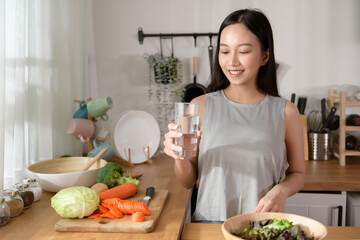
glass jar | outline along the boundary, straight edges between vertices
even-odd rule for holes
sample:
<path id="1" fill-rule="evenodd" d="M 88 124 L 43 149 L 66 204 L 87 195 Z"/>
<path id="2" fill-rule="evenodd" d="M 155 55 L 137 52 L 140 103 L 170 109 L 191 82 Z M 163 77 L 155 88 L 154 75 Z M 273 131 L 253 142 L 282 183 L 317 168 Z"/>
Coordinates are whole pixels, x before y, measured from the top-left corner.
<path id="1" fill-rule="evenodd" d="M 33 204 L 34 200 L 34 194 L 29 188 L 29 184 L 25 183 L 17 183 L 16 185 L 15 183 L 15 188 L 18 189 L 20 195 L 24 203 L 24 209 L 30 208 Z"/>
<path id="2" fill-rule="evenodd" d="M 39 201 L 42 194 L 42 189 L 36 178 L 32 177 L 31 177 L 23 179 L 23 182 L 29 184 L 29 188 L 34 194 L 34 202 L 35 202 Z"/>
<path id="3" fill-rule="evenodd" d="M 5 191 L 4 189 L 5 201 L 8 206 L 10 210 L 10 217 L 15 217 L 19 215 L 23 212 L 24 207 L 24 203 L 20 195 L 19 194 L 18 190 L 12 189 L 6 189 Z"/>
<path id="4" fill-rule="evenodd" d="M 4 225 L 8 223 L 10 219 L 10 210 L 8 206 L 5 202 L 5 198 L 4 197 L 0 197 L 0 226 Z"/>

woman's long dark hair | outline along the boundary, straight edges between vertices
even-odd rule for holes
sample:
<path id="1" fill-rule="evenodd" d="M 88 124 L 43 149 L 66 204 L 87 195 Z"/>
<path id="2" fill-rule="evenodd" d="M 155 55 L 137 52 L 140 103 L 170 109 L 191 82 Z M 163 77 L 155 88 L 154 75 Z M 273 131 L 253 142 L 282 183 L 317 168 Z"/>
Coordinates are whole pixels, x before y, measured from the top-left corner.
<path id="1" fill-rule="evenodd" d="M 218 58 L 219 54 L 220 37 L 224 28 L 235 23 L 243 23 L 252 33 L 256 35 L 260 42 L 263 51 L 269 50 L 269 58 L 266 64 L 260 67 L 257 79 L 257 86 L 264 92 L 273 96 L 279 96 L 277 87 L 276 66 L 274 54 L 273 35 L 271 26 L 266 16 L 260 10 L 247 9 L 243 9 L 234 12 L 227 16 L 221 25 L 219 30 L 216 50 L 212 73 L 211 74 L 211 82 L 207 88 L 207 92 L 212 92 L 223 89 L 230 85 L 230 83 L 220 67 Z"/>

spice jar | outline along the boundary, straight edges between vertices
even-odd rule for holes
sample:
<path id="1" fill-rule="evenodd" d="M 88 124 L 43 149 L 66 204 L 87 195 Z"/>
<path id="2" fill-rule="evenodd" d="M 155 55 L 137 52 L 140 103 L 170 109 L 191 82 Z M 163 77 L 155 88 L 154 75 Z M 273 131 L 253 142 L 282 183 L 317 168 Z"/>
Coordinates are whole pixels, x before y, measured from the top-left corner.
<path id="1" fill-rule="evenodd" d="M 25 181 L 23 182 L 29 184 L 29 188 L 34 194 L 34 202 L 35 202 L 39 201 L 42 194 L 42 189 L 38 182 L 36 178 L 32 177 L 28 177 L 30 178 L 26 178 L 22 181 Z"/>
<path id="2" fill-rule="evenodd" d="M 5 200 L 5 201 L 8 206 L 10 210 L 10 217 L 15 217 L 19 215 L 23 212 L 24 204 L 23 200 L 22 199 L 17 190 L 13 189 L 6 189 L 8 190 L 4 190 Z"/>
<path id="3" fill-rule="evenodd" d="M 15 184 L 16 189 L 18 189 L 20 195 L 24 203 L 24 209 L 30 208 L 32 205 L 34 201 L 34 194 L 29 188 L 29 184 L 25 183 L 19 183 Z"/>
<path id="4" fill-rule="evenodd" d="M 4 197 L 0 197 L 0 226 L 4 225 L 8 223 L 10 219 L 10 210 L 8 206 L 5 202 L 5 198 Z"/>

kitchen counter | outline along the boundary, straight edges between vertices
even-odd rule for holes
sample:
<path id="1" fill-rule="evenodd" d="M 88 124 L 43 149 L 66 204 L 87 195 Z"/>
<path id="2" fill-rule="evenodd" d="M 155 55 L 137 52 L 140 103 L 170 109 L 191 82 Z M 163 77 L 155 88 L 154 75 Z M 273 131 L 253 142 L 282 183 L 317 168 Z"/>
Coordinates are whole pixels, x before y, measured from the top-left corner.
<path id="1" fill-rule="evenodd" d="M 336 159 L 332 160 L 320 160 L 316 161 L 312 160 L 305 161 L 306 171 L 305 184 L 302 190 L 305 191 L 360 191 L 360 158 L 356 157 L 348 158 L 345 166 L 339 166 L 339 160 Z"/>
<path id="2" fill-rule="evenodd" d="M 153 186 L 158 189 L 168 189 L 169 193 L 168 197 L 158 219 L 153 232 L 144 234 L 138 233 L 133 234 L 129 233 L 100 233 L 78 232 L 55 232 L 55 224 L 62 218 L 50 207 L 50 198 L 55 194 L 47 192 L 44 192 L 39 202 L 37 202 L 30 208 L 25 210 L 20 216 L 13 218 L 4 226 L 0 227 L 0 239 L 4 240 L 23 239 L 31 240 L 45 239 L 49 240 L 54 239 L 90 239 L 94 240 L 99 239 L 125 239 L 129 240 L 164 239 L 168 240 L 173 239 L 179 239 L 181 235 L 184 223 L 185 215 L 185 211 L 191 190 L 184 189 L 175 178 L 173 169 L 174 165 L 174 159 L 166 157 L 166 155 L 161 154 L 152 159 L 153 164 L 139 164 L 129 168 L 125 168 L 129 172 L 144 174 L 140 179 L 142 182 L 141 189 L 145 189 L 146 187 Z"/>
<path id="3" fill-rule="evenodd" d="M 187 223 L 185 229 L 184 234 L 182 240 L 225 240 L 224 236 L 223 236 L 221 228 L 221 224 L 196 223 Z M 360 227 L 327 227 L 328 231 L 328 240 L 340 240 L 360 239 Z"/>
<path id="4" fill-rule="evenodd" d="M 106 238 L 113 239 L 141 240 L 150 239 L 179 239 L 182 232 L 186 213 L 187 205 L 191 190 L 184 189 L 178 182 L 174 175 L 174 160 L 163 153 L 152 159 L 153 164 L 138 164 L 131 168 L 125 167 L 128 172 L 139 173 L 143 174 L 141 187 L 143 189 L 150 186 L 160 189 L 169 189 L 169 195 L 167 200 L 153 231 L 145 234 L 115 233 L 62 232 L 55 232 L 55 223 L 61 219 L 50 206 L 50 199 L 54 194 L 45 191 L 39 203 L 38 201 L 29 209 L 24 210 L 23 214 L 17 217 L 11 219 L 7 225 L 0 227 L 0 233 L 1 239 L 51 239 L 102 239 Z M 344 166 L 340 166 L 337 160 L 330 160 L 326 161 L 306 161 L 306 181 L 303 190 L 312 191 L 360 191 L 360 160 L 356 161 L 350 161 Z M 192 223 L 186 225 L 188 226 L 183 239 L 205 239 L 204 236 L 208 239 L 221 239 L 222 235 L 220 225 L 209 224 L 201 225 L 193 225 Z M 337 236 L 336 234 L 356 234 L 346 236 L 355 236 L 360 239 L 360 228 L 338 227 L 329 227 L 330 237 Z M 336 238 L 329 239 L 344 239 L 343 236 Z"/>

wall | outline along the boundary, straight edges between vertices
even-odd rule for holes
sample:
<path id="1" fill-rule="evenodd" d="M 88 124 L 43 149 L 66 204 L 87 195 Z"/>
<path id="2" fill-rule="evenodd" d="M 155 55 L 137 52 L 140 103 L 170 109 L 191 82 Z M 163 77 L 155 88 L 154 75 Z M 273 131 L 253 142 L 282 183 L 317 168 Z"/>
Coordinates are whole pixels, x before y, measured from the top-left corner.
<path id="1" fill-rule="evenodd" d="M 320 109 L 320 99 L 327 96 L 327 90 L 331 87 L 352 91 L 355 84 L 360 89 L 359 77 L 360 73 L 360 29 L 357 25 L 360 21 L 360 1 L 352 0 L 320 0 L 316 1 L 308 0 L 274 0 L 270 1 L 238 0 L 185 0 L 181 1 L 169 0 L 101 0 L 93 0 L 93 14 L 95 42 L 95 48 L 99 96 L 111 96 L 115 102 L 115 108 L 109 111 L 110 119 L 129 109 L 142 110 L 148 111 L 155 115 L 153 103 L 148 100 L 148 66 L 144 57 L 145 53 L 156 53 L 160 51 L 159 38 L 145 38 L 144 43 L 140 45 L 137 38 L 137 28 L 142 27 L 145 33 L 217 32 L 222 20 L 231 12 L 240 8 L 259 8 L 267 15 L 273 27 L 276 59 L 280 63 L 278 84 L 280 93 L 284 98 L 290 99 L 291 93 L 308 97 L 307 113 L 314 109 Z M 209 38 L 197 38 L 198 51 L 194 47 L 194 42 L 192 38 L 174 38 L 175 57 L 179 57 L 183 65 L 183 79 L 184 85 L 192 82 L 192 58 L 195 53 L 199 58 L 198 83 L 206 85 L 209 79 L 209 61 L 207 49 L 209 42 Z M 164 54 L 170 54 L 170 40 L 163 40 Z"/>

